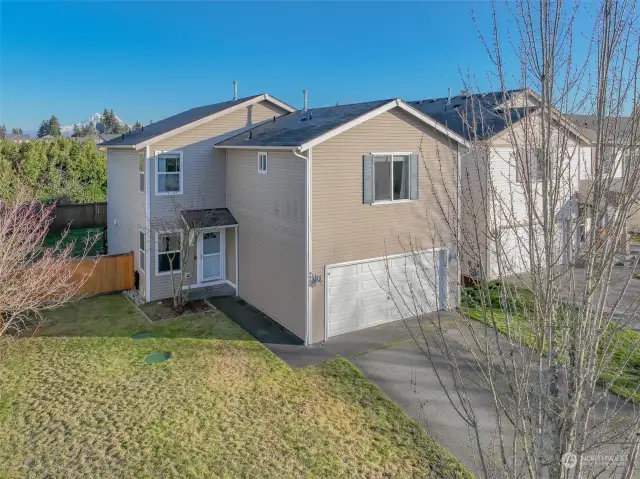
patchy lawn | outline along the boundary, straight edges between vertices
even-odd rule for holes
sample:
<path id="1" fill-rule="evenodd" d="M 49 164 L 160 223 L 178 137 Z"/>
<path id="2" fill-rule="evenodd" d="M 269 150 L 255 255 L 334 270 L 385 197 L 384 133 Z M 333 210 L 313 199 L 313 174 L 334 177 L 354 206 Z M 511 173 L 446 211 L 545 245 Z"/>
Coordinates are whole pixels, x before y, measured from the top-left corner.
<path id="1" fill-rule="evenodd" d="M 139 306 L 140 310 L 147 316 L 149 320 L 155 323 L 158 322 L 173 319 L 177 317 L 206 312 L 215 309 L 208 302 L 202 299 L 188 301 L 179 312 L 173 308 L 173 299 L 166 299 L 164 300 L 151 302 L 143 304 Z"/>
<path id="2" fill-rule="evenodd" d="M 624 328 L 617 328 L 611 323 L 608 327 L 608 335 L 604 337 L 602 344 L 616 344 L 617 347 L 610 360 L 609 367 L 599 378 L 600 384 L 607 384 L 613 381 L 608 389 L 626 398 L 630 398 L 633 403 L 640 404 L 640 392 L 638 388 L 640 380 L 640 334 L 632 330 Z M 472 287 L 466 288 L 463 297 L 463 309 L 470 318 L 493 326 L 493 322 L 483 314 L 482 308 L 476 305 L 480 303 L 479 299 L 474 301 L 477 296 Z M 531 332 L 529 325 L 521 314 L 513 314 L 510 326 L 513 336 L 521 338 L 531 348 L 536 349 L 537 340 Z M 507 331 L 505 317 L 499 306 L 500 302 L 498 289 L 492 295 L 491 304 L 497 306 L 491 309 L 496 328 L 501 333 L 506 335 Z M 527 296 L 528 292 L 524 292 L 522 301 L 528 301 Z M 624 369 L 623 365 L 632 351 L 631 356 Z M 623 369 L 623 373 L 616 378 L 616 373 Z M 522 311 L 517 304 L 514 309 Z M 609 337 L 613 339 L 609 343 Z"/>
<path id="3" fill-rule="evenodd" d="M 121 294 L 83 300 L 53 312 L 36 336 L 0 345 L 0 477 L 221 477 L 419 477 L 423 478 L 472 477 L 469 473 L 346 360 L 337 360 L 294 372 L 220 312 L 185 317 L 162 324 L 149 324 Z M 146 366 L 142 359 L 153 351 L 168 351 L 174 355 L 169 361 Z M 152 333 L 151 339 L 132 340 L 130 336 L 142 332 Z"/>
<path id="4" fill-rule="evenodd" d="M 98 239 L 88 252 L 88 256 L 94 256 L 98 254 L 104 254 L 106 234 L 105 233 L 105 228 L 74 228 L 69 231 L 63 242 L 65 246 L 73 241 L 74 245 L 72 251 L 73 256 L 78 257 L 82 257 L 86 244 L 87 238 L 99 235 Z M 62 238 L 62 232 L 49 232 L 47 235 L 43 244 L 44 247 L 52 247 Z"/>

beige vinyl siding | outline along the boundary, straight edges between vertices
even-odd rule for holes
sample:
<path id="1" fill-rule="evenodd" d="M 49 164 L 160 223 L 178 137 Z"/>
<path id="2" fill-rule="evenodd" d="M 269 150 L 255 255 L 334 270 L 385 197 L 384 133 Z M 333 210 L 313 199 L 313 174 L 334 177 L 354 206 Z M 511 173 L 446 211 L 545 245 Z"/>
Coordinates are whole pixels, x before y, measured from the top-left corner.
<path id="1" fill-rule="evenodd" d="M 313 148 L 312 157 L 312 273 L 321 275 L 323 282 L 312 289 L 312 342 L 324 340 L 325 322 L 325 265 L 402 253 L 411 250 L 410 240 L 418 250 L 444 246 L 453 249 L 453 238 L 448 224 L 455 224 L 455 206 L 449 206 L 445 186 L 455 201 L 455 167 L 457 160 L 455 145 L 450 146 L 449 140 L 412 116 L 398 109 L 393 109 L 369 120 Z M 419 161 L 419 199 L 411 202 L 371 205 L 363 204 L 362 177 L 362 156 L 374 152 L 418 152 L 423 151 Z M 449 264 L 449 275 L 455 278 L 458 266 L 452 260 Z M 448 221 L 442 215 L 436 203 L 438 197 L 444 206 Z M 429 180 L 425 165 L 429 166 L 433 181 Z M 453 293 L 457 290 L 450 286 L 449 291 Z"/>
<path id="2" fill-rule="evenodd" d="M 138 152 L 125 150 L 107 149 L 107 241 L 109 254 L 118 254 L 133 251 L 135 259 L 134 269 L 140 273 L 140 283 L 144 288 L 145 282 L 145 273 L 139 271 L 139 229 L 146 231 L 145 201 L 145 193 L 140 191 L 139 186 Z"/>
<path id="3" fill-rule="evenodd" d="M 151 220 L 153 229 L 169 229 L 181 227 L 179 215 L 175 212 L 186 209 L 198 209 L 226 207 L 226 170 L 225 151 L 214 149 L 214 145 L 223 139 L 238 133 L 246 127 L 286 113 L 282 109 L 265 100 L 243 109 L 237 110 L 205 124 L 191 129 L 150 146 L 153 175 L 151 179 Z M 155 152 L 179 150 L 183 152 L 183 194 L 156 196 L 156 165 Z M 152 300 L 172 296 L 170 279 L 168 275 L 155 275 L 156 264 L 153 260 L 151 282 Z M 192 273 L 196 278 L 196 271 L 193 267 Z"/>
<path id="4" fill-rule="evenodd" d="M 306 252 L 305 247 L 305 188 L 306 162 L 289 152 L 268 151 L 268 171 L 266 175 L 258 173 L 257 151 L 241 150 L 229 150 L 227 156 L 228 207 L 238 222 L 239 248 L 239 291 L 242 298 L 274 319 L 301 338 L 305 337 Z"/>

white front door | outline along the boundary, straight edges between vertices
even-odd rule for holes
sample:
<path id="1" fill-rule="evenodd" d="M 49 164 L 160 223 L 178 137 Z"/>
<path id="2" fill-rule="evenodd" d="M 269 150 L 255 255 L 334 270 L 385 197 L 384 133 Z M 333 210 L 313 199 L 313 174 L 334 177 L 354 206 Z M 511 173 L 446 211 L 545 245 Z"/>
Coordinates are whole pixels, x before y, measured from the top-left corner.
<path id="1" fill-rule="evenodd" d="M 219 231 L 204 231 L 200 233 L 199 242 L 199 260 L 200 281 L 205 282 L 224 278 L 224 230 Z"/>

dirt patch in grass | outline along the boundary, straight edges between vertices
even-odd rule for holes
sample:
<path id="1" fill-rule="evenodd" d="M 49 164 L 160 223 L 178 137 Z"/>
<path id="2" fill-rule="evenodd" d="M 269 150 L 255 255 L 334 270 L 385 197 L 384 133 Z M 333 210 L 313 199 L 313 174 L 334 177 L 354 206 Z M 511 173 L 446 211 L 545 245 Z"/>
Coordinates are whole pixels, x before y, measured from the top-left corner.
<path id="1" fill-rule="evenodd" d="M 0 346 L 0 477 L 378 477 L 469 478 L 470 473 L 346 360 L 340 359 L 295 372 L 218 311 L 194 315 L 159 324 L 149 324 L 123 295 L 93 297 L 54 311 L 37 336 Z M 152 351 L 172 351 L 172 360 L 146 366 L 141 360 Z M 152 332 L 152 338 L 134 340 L 129 336 L 140 331 Z"/>
<path id="2" fill-rule="evenodd" d="M 177 309 L 173 307 L 172 299 L 166 299 L 164 300 L 152 302 L 138 306 L 150 320 L 155 323 L 177 318 L 183 316 L 199 313 L 209 312 L 216 310 L 204 299 L 188 301 L 181 308 Z"/>

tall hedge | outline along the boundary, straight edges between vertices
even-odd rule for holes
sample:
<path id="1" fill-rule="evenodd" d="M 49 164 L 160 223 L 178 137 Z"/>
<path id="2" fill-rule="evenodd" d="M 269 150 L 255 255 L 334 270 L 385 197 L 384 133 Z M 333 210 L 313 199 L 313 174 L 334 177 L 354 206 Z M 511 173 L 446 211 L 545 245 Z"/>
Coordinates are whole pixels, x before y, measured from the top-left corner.
<path id="1" fill-rule="evenodd" d="M 39 140 L 22 143 L 18 145 L 9 140 L 0 140 L 0 198 L 9 199 L 21 188 L 27 190 L 33 198 L 46 203 L 56 201 L 60 203 L 78 203 L 106 201 L 106 154 L 97 148 L 94 142 L 90 140 L 80 143 L 71 138 L 59 137 L 52 141 Z"/>

